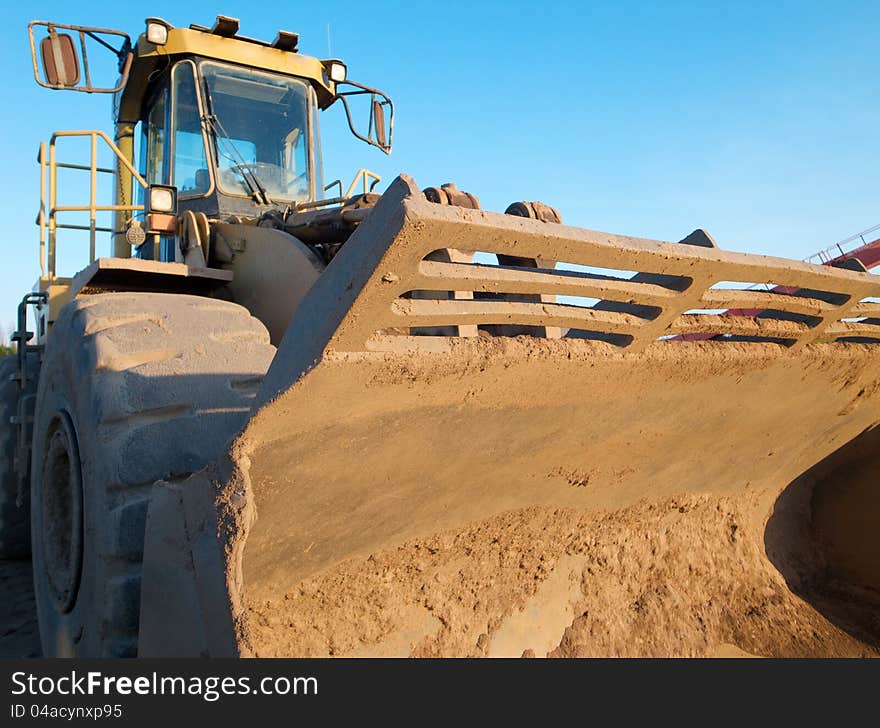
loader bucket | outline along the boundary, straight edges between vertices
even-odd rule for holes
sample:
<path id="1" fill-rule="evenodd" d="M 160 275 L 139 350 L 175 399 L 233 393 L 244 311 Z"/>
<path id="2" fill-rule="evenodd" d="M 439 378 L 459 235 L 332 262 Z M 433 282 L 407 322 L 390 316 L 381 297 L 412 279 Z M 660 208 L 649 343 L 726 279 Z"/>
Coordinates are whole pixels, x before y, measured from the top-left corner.
<path id="1" fill-rule="evenodd" d="M 242 654 L 708 654 L 753 633 L 725 622 L 724 603 L 785 588 L 764 554 L 764 527 L 780 492 L 797 477 L 880 421 L 879 304 L 880 286 L 871 275 L 767 257 L 619 236 L 521 218 L 429 203 L 410 179 L 398 177 L 307 296 L 276 352 L 252 418 L 231 449 L 225 493 L 247 502 L 223 534 L 237 643 Z M 472 252 L 571 264 L 528 268 L 464 262 Z M 541 327 L 559 338 L 489 335 L 494 327 Z M 802 293 L 790 296 L 735 286 L 758 283 L 791 286 Z M 775 318 L 727 317 L 731 307 L 776 311 Z M 629 642 L 598 642 L 595 621 L 603 613 L 605 634 L 627 633 Z M 643 639 L 632 630 L 654 608 L 653 631 Z M 711 341 L 681 341 L 682 333 L 711 334 Z M 705 635 L 696 641 L 674 642 L 688 630 Z"/>

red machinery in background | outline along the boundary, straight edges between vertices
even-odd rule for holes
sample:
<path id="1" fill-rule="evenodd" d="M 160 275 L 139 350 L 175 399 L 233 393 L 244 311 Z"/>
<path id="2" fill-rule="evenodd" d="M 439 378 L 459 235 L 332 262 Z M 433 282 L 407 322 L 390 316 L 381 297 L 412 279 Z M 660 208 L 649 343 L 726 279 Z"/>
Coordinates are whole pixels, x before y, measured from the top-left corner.
<path id="1" fill-rule="evenodd" d="M 876 225 L 805 258 L 805 262 L 838 267 L 863 266 L 866 271 L 880 264 L 880 237 L 868 242 L 865 238 L 880 230 L 880 225 Z M 725 314 L 734 316 L 757 317 L 764 313 L 766 309 L 728 309 Z M 707 340 L 715 337 L 711 334 L 683 334 L 672 338 L 683 340 Z M 766 286 L 768 291 L 783 294 L 796 294 L 799 289 L 788 286 Z M 755 284 L 752 288 L 761 288 L 764 284 Z"/>

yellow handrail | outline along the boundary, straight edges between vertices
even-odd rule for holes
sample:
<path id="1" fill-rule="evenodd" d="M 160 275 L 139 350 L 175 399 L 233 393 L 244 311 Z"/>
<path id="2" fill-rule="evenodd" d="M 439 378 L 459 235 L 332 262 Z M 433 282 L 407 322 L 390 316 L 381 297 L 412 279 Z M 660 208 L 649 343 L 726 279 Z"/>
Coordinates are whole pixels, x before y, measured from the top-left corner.
<path id="1" fill-rule="evenodd" d="M 381 177 L 370 171 L 364 168 L 360 168 L 357 172 L 352 182 L 344 196 L 346 198 L 350 198 L 353 194 L 356 187 L 359 181 L 363 180 L 363 190 L 364 194 L 370 191 L 381 181 Z M 368 188 L 368 180 L 373 179 L 373 183 Z"/>
<path id="2" fill-rule="evenodd" d="M 144 210 L 144 205 L 97 205 L 97 173 L 115 174 L 114 170 L 97 167 L 98 138 L 102 139 L 117 158 L 142 188 L 149 187 L 147 183 L 111 139 L 101 130 L 73 130 L 55 132 L 50 139 L 47 160 L 45 142 L 40 144 L 38 161 L 40 165 L 40 206 L 37 222 L 40 228 L 40 244 L 39 251 L 41 275 L 46 277 L 46 248 L 48 232 L 48 277 L 56 278 L 56 238 L 58 229 L 71 229 L 88 230 L 90 234 L 90 264 L 95 260 L 96 232 L 115 232 L 111 229 L 97 227 L 96 212 L 127 211 L 131 212 Z M 88 171 L 90 175 L 89 205 L 57 205 L 57 171 L 58 167 Z M 56 147 L 58 139 L 66 137 L 90 137 L 90 162 L 88 166 L 58 163 L 56 159 Z M 57 212 L 89 212 L 89 226 L 58 224 Z M 46 202 L 46 184 L 48 174 L 48 206 Z"/>

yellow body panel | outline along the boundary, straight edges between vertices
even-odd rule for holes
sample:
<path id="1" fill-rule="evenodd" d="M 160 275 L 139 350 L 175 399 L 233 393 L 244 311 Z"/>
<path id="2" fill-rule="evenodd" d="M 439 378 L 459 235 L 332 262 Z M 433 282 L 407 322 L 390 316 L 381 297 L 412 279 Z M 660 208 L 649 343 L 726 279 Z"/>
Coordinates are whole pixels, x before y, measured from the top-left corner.
<path id="1" fill-rule="evenodd" d="M 163 45 L 155 45 L 147 41 L 143 34 L 139 37 L 134 50 L 135 54 L 128 83 L 122 93 L 119 118 L 132 120 L 138 118 L 142 99 L 153 70 L 167 64 L 173 57 L 199 56 L 298 77 L 310 82 L 315 89 L 320 107 L 325 108 L 335 100 L 336 84 L 326 77 L 323 64 L 319 59 L 294 52 L 282 50 L 257 42 L 221 36 L 202 31 L 183 28 L 173 28 L 168 30 L 168 41 Z"/>

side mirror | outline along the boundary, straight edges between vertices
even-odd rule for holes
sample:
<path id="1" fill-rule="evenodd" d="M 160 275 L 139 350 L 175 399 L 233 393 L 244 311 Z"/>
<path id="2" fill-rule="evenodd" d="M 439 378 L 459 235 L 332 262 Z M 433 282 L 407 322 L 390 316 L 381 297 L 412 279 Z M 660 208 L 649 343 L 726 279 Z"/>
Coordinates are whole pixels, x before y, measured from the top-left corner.
<path id="1" fill-rule="evenodd" d="M 72 88 L 79 84 L 80 78 L 79 62 L 72 36 L 68 34 L 60 34 L 51 28 L 49 34 L 40 41 L 40 54 L 45 77 L 50 86 Z"/>
<path id="2" fill-rule="evenodd" d="M 389 146 L 386 141 L 387 137 L 383 104 L 379 100 L 374 97 L 371 106 L 371 114 L 372 116 L 370 126 L 375 129 L 376 139 L 380 148 L 385 148 Z"/>
<path id="3" fill-rule="evenodd" d="M 28 27 L 34 77 L 39 85 L 50 89 L 80 91 L 90 93 L 116 93 L 124 87 L 127 81 L 133 56 L 130 38 L 126 33 L 114 30 L 58 24 L 41 21 L 32 21 Z M 101 63 L 90 63 L 87 44 L 109 51 L 115 56 L 114 68 Z M 118 73 L 119 77 L 115 86 L 105 85 L 93 85 L 92 74 L 97 70 L 98 76 Z M 35 29 L 45 34 L 37 43 Z M 114 41 L 119 44 L 119 49 L 113 46 Z"/>
<path id="4" fill-rule="evenodd" d="M 337 97 L 342 101 L 350 129 L 353 135 L 365 142 L 380 149 L 387 154 L 391 153 L 392 143 L 394 107 L 390 98 L 384 92 L 347 80 L 337 82 L 337 89 L 344 85 L 353 86 L 354 90 L 337 91 Z M 366 134 L 360 133 L 355 127 L 352 117 L 351 103 L 353 99 L 369 99 L 369 115 Z M 388 113 L 386 124 L 386 108 Z M 358 114 L 363 113 L 362 109 Z"/>

